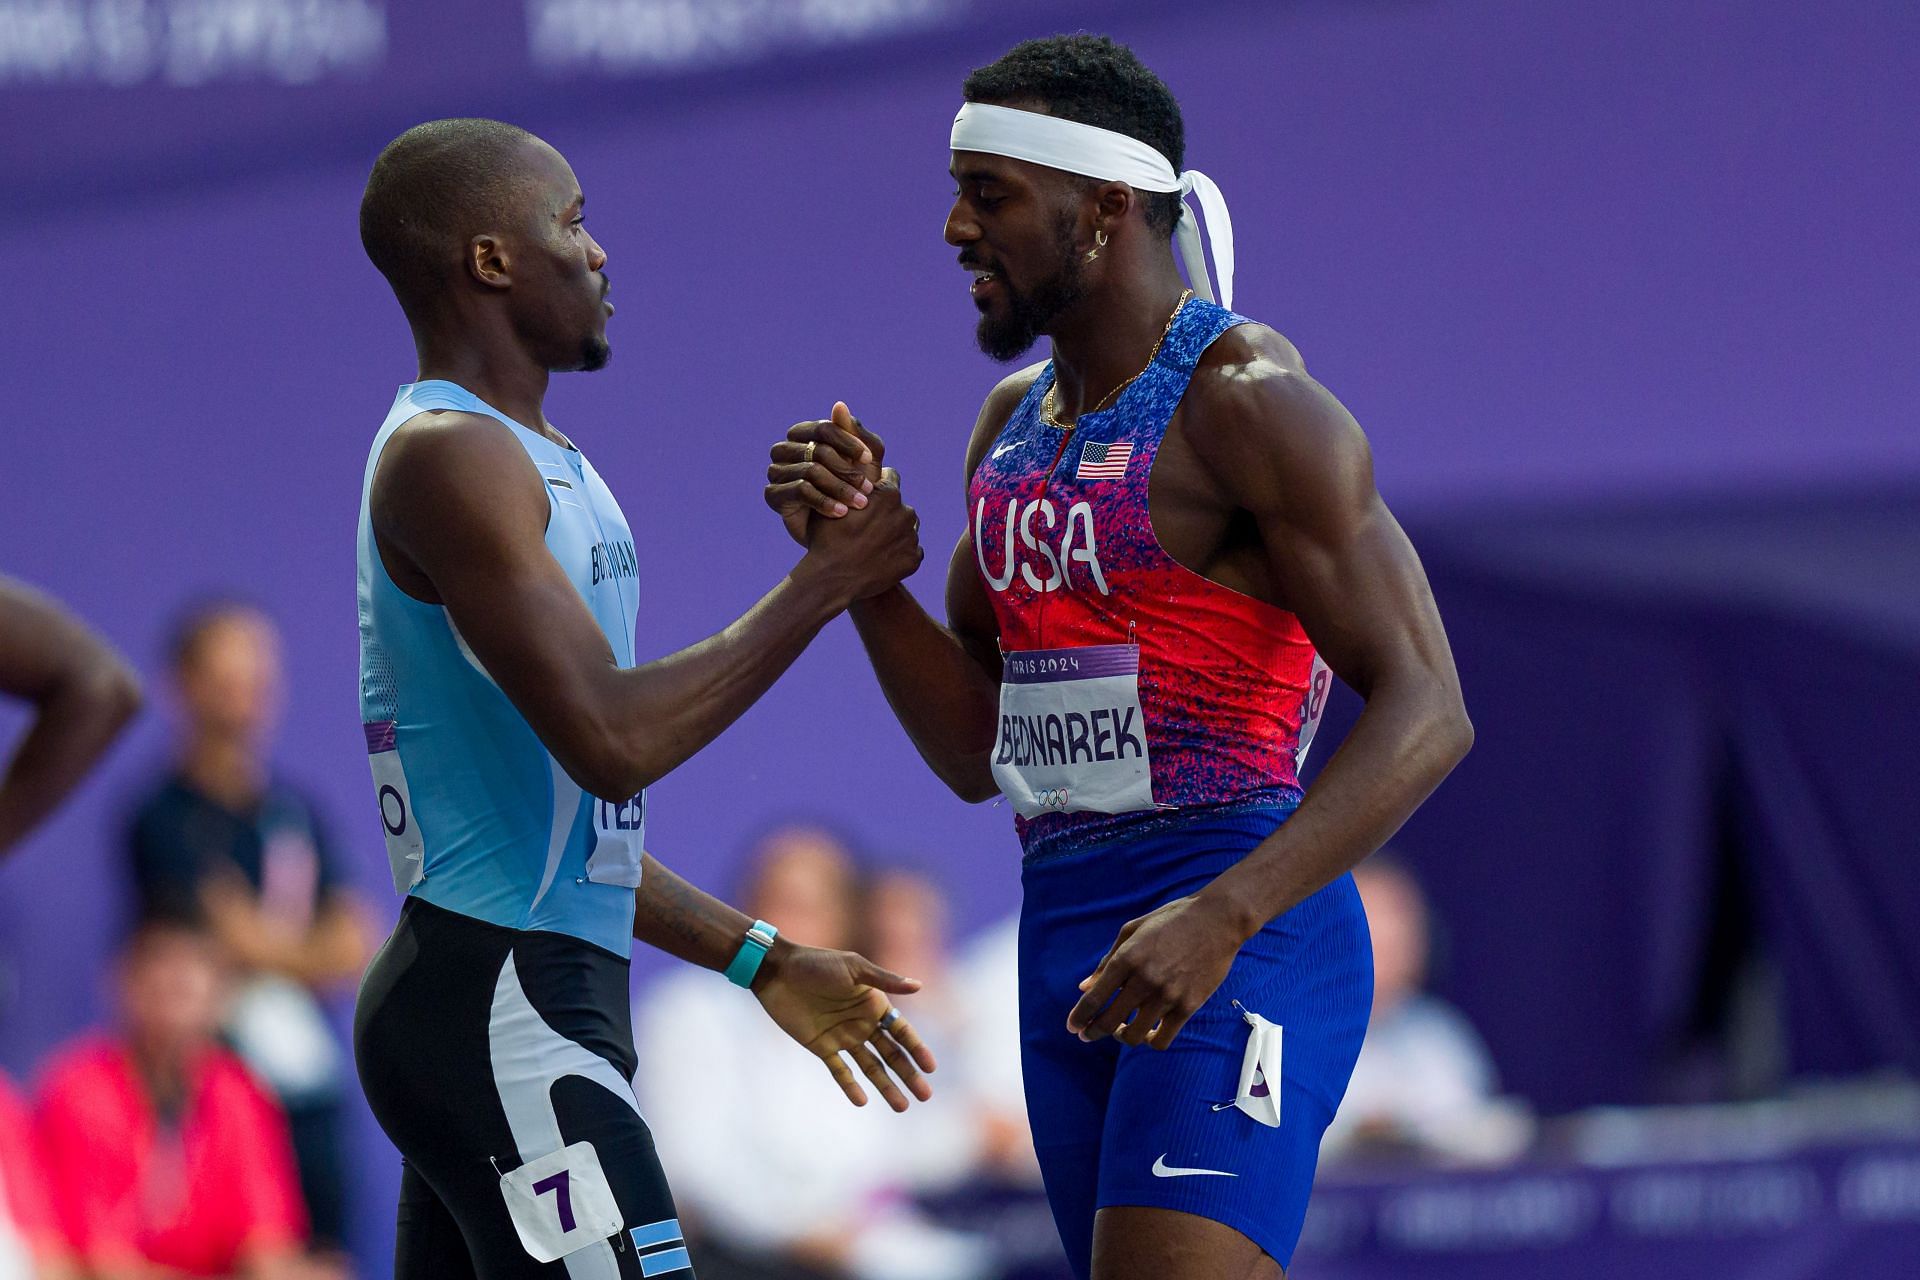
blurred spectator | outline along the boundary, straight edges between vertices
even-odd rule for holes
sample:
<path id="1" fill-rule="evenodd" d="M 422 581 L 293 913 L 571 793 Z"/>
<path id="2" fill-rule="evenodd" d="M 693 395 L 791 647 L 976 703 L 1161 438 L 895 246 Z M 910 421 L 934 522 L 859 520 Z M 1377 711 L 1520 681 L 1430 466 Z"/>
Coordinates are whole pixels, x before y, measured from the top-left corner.
<path id="1" fill-rule="evenodd" d="M 636 1013 L 637 1091 L 668 1169 L 702 1280 L 838 1280 L 967 1280 L 987 1274 L 983 1249 L 974 1240 L 929 1226 L 912 1210 L 907 1198 L 928 1180 L 965 1171 L 971 1141 L 962 1111 L 942 1117 L 943 1097 L 898 1116 L 873 1094 L 864 1110 L 851 1108 L 821 1064 L 797 1052 L 747 994 L 707 971 L 681 969 L 646 993 Z M 824 947 L 851 947 L 859 925 L 857 869 L 844 841 L 817 827 L 784 827 L 756 844 L 743 906 L 796 941 Z M 922 889 L 898 882 L 885 893 L 901 914 L 873 932 L 881 964 L 911 953 L 924 960 L 939 923 Z"/>
<path id="2" fill-rule="evenodd" d="M 935 1073 L 938 1103 L 890 1117 L 886 1126 L 896 1171 L 914 1191 L 942 1189 L 975 1176 L 985 1155 L 979 1096 L 958 1047 L 966 1038 L 970 1004 L 950 973 L 949 904 L 945 891 L 924 872 L 903 867 L 877 869 L 869 881 L 862 905 L 865 954 L 892 971 L 922 980 L 922 990 L 896 1002 L 938 1057 L 945 1047 L 949 1062 L 960 1059 L 956 1068 Z"/>
<path id="3" fill-rule="evenodd" d="M 370 949 L 359 906 L 347 891 L 327 831 L 307 799 L 277 774 L 269 755 L 283 694 L 278 635 L 265 615 L 240 603 L 218 602 L 190 610 L 176 630 L 169 659 L 181 729 L 174 769 L 140 805 L 130 832 L 132 866 L 142 915 L 204 923 L 228 953 L 239 981 L 225 1030 L 235 1049 L 278 1096 L 288 1115 L 316 1249 L 327 1252 L 345 1248 L 345 1200 L 340 1145 L 345 1056 L 316 996 L 358 978 Z"/>
<path id="4" fill-rule="evenodd" d="M 0 1277 L 30 1277 L 34 1280 L 63 1280 L 72 1274 L 69 1251 L 47 1196 L 45 1168 L 31 1114 L 8 1079 L 0 1075 Z"/>
<path id="5" fill-rule="evenodd" d="M 224 992 L 220 954 L 209 936 L 182 922 L 152 921 L 138 927 L 122 951 L 115 974 L 119 1020 L 114 1033 L 84 1039 L 60 1053 L 45 1072 L 37 1120 L 49 1195 L 70 1247 L 83 1268 L 101 1280 L 147 1280 L 172 1273 L 265 1280 L 292 1280 L 317 1274 L 298 1252 L 305 1230 L 286 1125 L 279 1109 L 237 1058 L 215 1040 Z"/>
<path id="6" fill-rule="evenodd" d="M 990 1181 L 1013 1186 L 1040 1187 L 1041 1175 L 1026 1111 L 1021 1063 L 1018 1003 L 1018 914 L 981 931 L 969 942 L 954 969 L 952 988 L 963 1009 L 955 1039 L 944 1060 L 965 1082 L 980 1133 L 984 1177 Z"/>
<path id="7" fill-rule="evenodd" d="M 1497 1081 L 1493 1062 L 1482 1040 L 1459 1010 L 1424 991 L 1430 951 L 1430 923 L 1424 895 L 1408 871 L 1388 855 L 1375 855 L 1353 871 L 1372 934 L 1376 989 L 1366 1038 L 1340 1110 L 1323 1138 L 1322 1153 L 1330 1160 L 1365 1152 L 1410 1154 L 1470 1162 L 1497 1162 L 1518 1155 L 1531 1138 L 1531 1122 L 1520 1108 L 1496 1098 Z"/>

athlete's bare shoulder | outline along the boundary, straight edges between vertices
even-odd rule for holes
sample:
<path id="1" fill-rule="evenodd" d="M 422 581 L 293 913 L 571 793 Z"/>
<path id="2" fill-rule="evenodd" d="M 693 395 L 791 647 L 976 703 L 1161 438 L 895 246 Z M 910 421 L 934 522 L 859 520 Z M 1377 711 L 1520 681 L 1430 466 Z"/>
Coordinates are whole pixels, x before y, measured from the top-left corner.
<path id="1" fill-rule="evenodd" d="M 428 410 L 414 416 L 394 431 L 375 466 L 368 511 L 379 549 L 394 580 L 415 597 L 437 603 L 437 596 L 430 584 L 445 563 L 459 555 L 479 558 L 499 543 L 543 539 L 550 510 L 545 485 L 527 453 L 507 426 L 486 415 L 450 410 Z"/>
<path id="2" fill-rule="evenodd" d="M 1287 379 L 1308 379 L 1303 359 L 1297 347 L 1283 335 L 1264 324 L 1248 323 L 1226 330 L 1205 350 L 1196 366 L 1190 391 L 1206 397 Z"/>
<path id="3" fill-rule="evenodd" d="M 1226 331 L 1203 353 L 1179 412 L 1180 432 L 1195 454 L 1227 492 L 1244 496 L 1251 490 L 1290 488 L 1302 483 L 1371 483 L 1371 453 L 1363 432 L 1342 404 L 1306 371 L 1297 349 L 1288 339 L 1262 324 L 1245 324 Z"/>
<path id="4" fill-rule="evenodd" d="M 376 514 L 394 498 L 433 495 L 476 487 L 491 488 L 505 481 L 510 485 L 523 485 L 531 478 L 538 494 L 538 472 L 508 426 L 486 415 L 455 410 L 429 409 L 417 414 L 394 430 L 382 452 L 375 469 L 373 498 Z"/>
<path id="5" fill-rule="evenodd" d="M 1044 361 L 1026 367 L 1001 380 L 989 394 L 982 406 L 966 451 L 965 474 L 969 482 L 990 445 L 1004 427 L 1046 366 Z"/>

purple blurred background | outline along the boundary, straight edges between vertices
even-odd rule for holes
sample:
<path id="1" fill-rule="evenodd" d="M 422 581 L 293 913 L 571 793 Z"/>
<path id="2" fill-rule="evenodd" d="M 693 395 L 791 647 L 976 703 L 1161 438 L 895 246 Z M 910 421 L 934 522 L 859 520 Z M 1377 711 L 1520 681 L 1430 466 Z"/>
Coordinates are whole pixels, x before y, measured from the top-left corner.
<path id="1" fill-rule="evenodd" d="M 758 497 L 767 445 L 841 397 L 887 438 L 930 548 L 914 587 L 931 603 L 961 516 L 960 445 L 996 369 L 973 349 L 966 279 L 938 237 L 949 196 L 944 139 L 964 73 L 1022 37 L 1092 24 L 1133 45 L 1183 101 L 1191 163 L 1223 185 L 1240 240 L 1239 308 L 1285 331 L 1371 434 L 1382 491 L 1420 539 L 1455 637 L 1482 746 L 1403 840 L 1455 924 L 1442 984 L 1480 1019 L 1514 1085 L 1550 1109 L 1655 1095 L 1665 1036 L 1682 1023 L 1727 832 L 1763 826 L 1765 787 L 1726 787 L 1771 765 L 1727 763 L 1725 717 L 1750 704 L 1802 728 L 1842 707 L 1820 744 L 1870 754 L 1897 790 L 1912 734 L 1885 706 L 1920 707 L 1917 530 L 1920 300 L 1920 9 L 1906 2 L 1545 5 L 1527 0 L 1136 4 L 938 0 L 871 4 L 853 26 L 767 20 L 781 5 L 725 4 L 636 45 L 559 39 L 608 6 L 491 2 L 485 6 L 341 4 L 334 42 L 272 58 L 208 37 L 199 56 L 28 52 L 22 6 L 0 5 L 0 154 L 9 461 L 0 468 L 0 569 L 53 590 L 155 674 L 165 622 L 196 591 L 238 589 L 286 626 L 292 691 L 281 758 L 330 808 L 367 890 L 390 909 L 355 712 L 352 529 L 367 441 L 413 363 L 401 315 L 357 244 L 356 203 L 371 158 L 392 134 L 431 115 L 498 114 L 541 132 L 573 161 L 620 305 L 607 372 L 556 379 L 548 409 L 617 488 L 643 549 L 642 649 L 658 655 L 716 629 L 759 595 L 796 557 Z M 871 847 L 939 870 L 971 929 L 1016 907 L 1016 851 L 1006 810 L 961 806 L 919 765 L 841 621 L 752 714 L 653 793 L 653 849 L 699 882 L 724 890 L 751 833 L 793 812 L 836 815 Z M 124 884 L 119 832 L 130 787 L 159 760 L 165 716 L 152 713 L 83 796 L 0 872 L 0 951 L 13 986 L 0 1017 L 0 1062 L 16 1071 L 94 1016 Z M 1913 1028 L 1873 1031 L 1889 1008 L 1867 1002 L 1845 1044 L 1807 1028 L 1809 1069 L 1920 1065 Z M 1836 855 L 1868 854 L 1851 899 L 1920 906 L 1888 826 L 1915 802 L 1860 783 L 1892 815 Z M 1899 943 L 1858 973 L 1800 974 L 1814 1004 L 1851 981 L 1900 989 Z M 383 1158 L 367 1180 L 366 1257 L 385 1249 L 393 1169 Z M 1779 678 L 1751 695 L 1694 670 L 1732 655 Z M 1789 871 L 1755 916 L 1790 921 L 1809 886 Z M 1625 962 L 1606 945 L 1618 927 L 1647 931 Z M 1598 1009 L 1563 1000 L 1591 985 Z"/>

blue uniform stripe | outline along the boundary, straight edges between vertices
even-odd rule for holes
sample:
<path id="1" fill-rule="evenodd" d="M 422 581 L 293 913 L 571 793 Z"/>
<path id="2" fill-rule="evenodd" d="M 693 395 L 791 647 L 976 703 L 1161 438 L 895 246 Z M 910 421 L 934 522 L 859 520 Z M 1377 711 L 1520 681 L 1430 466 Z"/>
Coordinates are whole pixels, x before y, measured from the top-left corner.
<path id="1" fill-rule="evenodd" d="M 637 1248 L 643 1249 L 662 1244 L 678 1241 L 682 1238 L 682 1229 L 678 1219 L 674 1218 L 632 1229 L 631 1235 Z"/>
<path id="2" fill-rule="evenodd" d="M 691 1263 L 687 1248 L 680 1247 L 647 1256 L 643 1256 L 640 1260 L 643 1276 L 650 1277 L 691 1267 Z"/>

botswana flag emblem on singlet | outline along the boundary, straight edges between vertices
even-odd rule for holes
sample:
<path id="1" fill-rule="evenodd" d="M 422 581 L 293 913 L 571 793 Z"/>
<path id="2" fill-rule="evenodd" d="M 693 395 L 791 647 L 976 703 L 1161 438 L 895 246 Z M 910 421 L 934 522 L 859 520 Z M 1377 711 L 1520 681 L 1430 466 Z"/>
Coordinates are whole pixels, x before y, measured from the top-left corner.
<path id="1" fill-rule="evenodd" d="M 1087 442 L 1083 445 L 1075 475 L 1076 481 L 1106 480 L 1123 478 L 1134 450 L 1132 443 Z"/>

